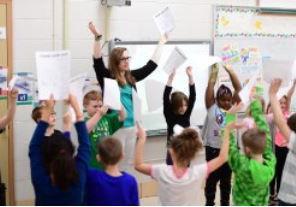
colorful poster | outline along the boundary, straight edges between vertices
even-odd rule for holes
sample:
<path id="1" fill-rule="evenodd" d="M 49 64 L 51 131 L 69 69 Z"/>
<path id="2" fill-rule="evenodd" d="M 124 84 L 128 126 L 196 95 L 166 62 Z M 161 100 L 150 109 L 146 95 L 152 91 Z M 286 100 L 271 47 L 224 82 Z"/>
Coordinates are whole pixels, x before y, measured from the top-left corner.
<path id="1" fill-rule="evenodd" d="M 12 79 L 9 84 L 10 88 L 14 88 L 18 89 L 18 92 L 17 105 L 32 105 L 33 103 L 33 98 L 35 90 L 34 89 L 36 86 L 36 79 L 34 78 L 32 73 L 26 72 L 17 72 L 19 73 L 15 73 Z"/>

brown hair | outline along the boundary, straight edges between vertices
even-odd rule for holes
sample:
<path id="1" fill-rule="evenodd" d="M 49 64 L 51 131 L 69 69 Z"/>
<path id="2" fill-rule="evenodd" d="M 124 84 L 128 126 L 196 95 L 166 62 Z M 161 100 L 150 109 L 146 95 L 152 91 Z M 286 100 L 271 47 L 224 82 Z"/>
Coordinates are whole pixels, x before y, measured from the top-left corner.
<path id="1" fill-rule="evenodd" d="M 173 138 L 171 142 L 171 147 L 175 155 L 178 162 L 185 166 L 187 166 L 190 162 L 195 156 L 195 155 L 202 147 L 202 143 L 196 130 L 188 128 L 189 129 L 186 129 L 180 134 L 174 137 Z"/>
<path id="2" fill-rule="evenodd" d="M 189 100 L 187 96 L 182 92 L 177 91 L 173 93 L 172 92 L 171 99 L 171 103 L 172 109 L 177 115 L 179 108 L 183 106 L 183 102 L 184 100 L 187 104 L 188 105 Z"/>
<path id="3" fill-rule="evenodd" d="M 125 81 L 130 84 L 133 85 L 135 85 L 135 79 L 132 75 L 130 71 L 131 70 L 125 71 L 125 79 L 126 80 L 121 79 L 120 76 L 120 71 L 119 66 L 123 53 L 128 49 L 121 47 L 117 47 L 112 50 L 110 55 L 109 56 L 109 64 L 108 64 L 110 72 L 111 72 L 111 76 L 117 80 L 120 86 L 123 86 L 125 83 Z"/>
<path id="4" fill-rule="evenodd" d="M 73 157 L 75 149 L 72 143 L 69 139 L 66 139 L 62 133 L 56 131 L 51 137 L 45 139 L 48 139 L 47 143 L 43 143 L 42 150 L 44 166 L 49 172 L 52 176 L 52 183 L 63 191 L 66 191 L 71 185 L 75 184 L 78 180 L 79 176 L 78 172 L 76 168 L 75 158 Z"/>
<path id="5" fill-rule="evenodd" d="M 84 106 L 88 105 L 90 101 L 98 101 L 102 100 L 102 96 L 101 93 L 100 93 L 97 91 L 93 90 L 89 92 L 84 96 L 83 100 L 83 104 Z"/>
<path id="6" fill-rule="evenodd" d="M 296 113 L 293 114 L 288 118 L 287 123 L 289 127 L 292 131 L 296 133 Z"/>
<path id="7" fill-rule="evenodd" d="M 37 106 L 32 110 L 31 117 L 36 123 L 41 119 L 42 114 L 42 110 L 43 106 Z"/>
<path id="8" fill-rule="evenodd" d="M 113 165 L 117 164 L 120 160 L 122 156 L 122 145 L 120 141 L 112 137 L 107 137 L 101 142 L 97 145 L 97 148 L 100 159 L 104 165 Z"/>
<path id="9" fill-rule="evenodd" d="M 265 148 L 266 142 L 266 136 L 265 132 L 261 131 L 256 128 L 252 128 L 254 129 L 249 129 L 245 132 L 244 132 L 242 136 L 242 140 L 244 147 L 248 147 L 251 151 L 251 153 L 256 154 L 263 154 Z"/>

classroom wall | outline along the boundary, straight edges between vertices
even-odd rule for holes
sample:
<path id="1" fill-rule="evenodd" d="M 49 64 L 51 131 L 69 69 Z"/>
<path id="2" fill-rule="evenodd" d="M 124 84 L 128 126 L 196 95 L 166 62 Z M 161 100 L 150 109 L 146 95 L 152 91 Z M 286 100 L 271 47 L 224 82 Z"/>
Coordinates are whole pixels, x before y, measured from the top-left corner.
<path id="1" fill-rule="evenodd" d="M 252 6 L 256 6 L 256 0 L 132 0 L 132 7 L 118 7 L 108 8 L 101 6 L 100 0 L 13 0 L 13 56 L 14 72 L 24 71 L 36 73 L 34 53 L 40 50 L 50 50 L 68 48 L 72 54 L 72 76 L 84 71 L 86 71 L 93 76 L 91 54 L 92 46 L 92 38 L 89 33 L 87 27 L 88 20 L 93 20 L 99 27 L 106 39 L 114 37 L 118 37 L 123 40 L 140 40 L 145 41 L 156 40 L 160 37 L 152 19 L 152 17 L 155 13 L 167 5 L 171 7 L 175 15 L 176 19 L 177 28 L 170 37 L 171 40 L 186 40 L 211 39 L 212 25 L 212 5 L 216 4 L 231 5 Z M 25 201 L 34 200 L 34 195 L 30 179 L 30 173 L 28 155 L 28 149 L 29 141 L 35 125 L 30 118 L 32 107 L 26 106 L 18 106 L 14 124 L 14 133 L 15 179 L 16 199 L 18 204 L 26 204 Z M 157 138 L 148 140 L 148 149 L 145 155 L 146 160 L 160 161 L 164 158 L 165 148 L 165 139 Z M 264 6 L 278 2 L 278 0 L 265 0 Z M 58 120 L 62 119 L 59 115 Z M 288 2 L 287 5 L 292 6 Z"/>

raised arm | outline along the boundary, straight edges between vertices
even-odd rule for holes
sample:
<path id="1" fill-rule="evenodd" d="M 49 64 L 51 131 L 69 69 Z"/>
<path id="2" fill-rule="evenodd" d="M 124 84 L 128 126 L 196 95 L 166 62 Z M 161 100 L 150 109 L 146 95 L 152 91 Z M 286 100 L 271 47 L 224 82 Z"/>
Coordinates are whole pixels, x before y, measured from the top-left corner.
<path id="1" fill-rule="evenodd" d="M 142 67 L 138 69 L 134 70 L 131 71 L 132 76 L 134 77 L 137 82 L 142 80 L 146 78 L 148 76 L 157 68 L 162 52 L 163 46 L 167 41 L 167 36 L 163 36 L 159 41 L 159 42 L 153 54 L 151 59 Z"/>
<path id="2" fill-rule="evenodd" d="M 93 35 L 94 35 L 93 55 L 93 65 L 97 79 L 102 89 L 102 93 L 103 92 L 104 86 L 104 77 L 110 78 L 111 76 L 110 72 L 105 66 L 102 58 L 101 43 L 102 34 L 99 32 L 98 32 L 96 28 L 92 22 L 90 22 L 89 25 L 89 29 L 92 34 Z"/>
<path id="3" fill-rule="evenodd" d="M 287 108 L 290 112 L 290 107 L 292 96 L 295 91 L 296 84 L 296 80 L 294 80 L 293 83 L 292 87 L 290 88 L 287 94 Z"/>
<path id="4" fill-rule="evenodd" d="M 31 178 L 34 186 L 39 185 L 43 185 L 46 181 L 45 176 L 47 176 L 44 166 L 42 158 L 42 150 L 41 148 L 43 139 L 46 131 L 49 125 L 48 124 L 49 118 L 54 106 L 54 102 L 52 97 L 49 101 L 45 101 L 45 105 L 42 109 L 41 114 L 41 118 L 39 122 L 38 120 L 37 126 L 33 134 L 32 138 L 30 142 L 29 149 L 30 164 L 31 170 Z"/>
<path id="5" fill-rule="evenodd" d="M 167 84 L 166 84 L 163 96 L 163 110 L 165 117 L 168 113 L 172 113 L 169 111 L 170 105 L 170 96 L 172 89 L 172 84 L 175 74 L 175 69 L 169 76 L 167 82 Z"/>
<path id="6" fill-rule="evenodd" d="M 285 139 L 287 139 L 288 142 L 290 137 L 291 131 L 281 110 L 281 108 L 278 100 L 276 95 L 280 87 L 282 81 L 280 79 L 276 79 L 271 82 L 269 90 L 269 95 L 271 106 L 273 113 L 273 118 L 275 123 L 279 129 L 282 134 L 283 134 Z"/>
<path id="7" fill-rule="evenodd" d="M 144 147 L 146 140 L 146 133 L 144 129 L 140 126 L 137 123 L 137 135 L 138 139 L 136 144 L 135 153 L 135 159 L 134 161 L 135 169 L 140 172 L 146 175 L 151 175 L 151 165 L 149 164 L 144 163 L 143 158 L 144 151 Z"/>
<path id="8" fill-rule="evenodd" d="M 18 93 L 19 92 L 15 89 L 11 89 L 13 90 L 8 91 L 8 111 L 6 115 L 0 119 L 0 129 L 4 129 L 9 123 L 11 121 L 12 121 L 15 114 L 16 108 L 16 101 Z"/>
<path id="9" fill-rule="evenodd" d="M 81 111 L 77 100 L 75 96 L 71 95 L 70 94 L 69 99 L 70 104 L 73 108 L 76 116 L 76 121 L 75 126 L 78 136 L 78 138 L 79 146 L 77 151 L 76 160 L 85 167 L 87 168 L 90 157 L 90 145 L 89 140 L 88 133 L 84 119 L 82 111 Z"/>
<path id="10" fill-rule="evenodd" d="M 215 102 L 214 87 L 216 83 L 219 70 L 219 66 L 218 64 L 214 64 L 211 69 L 210 78 L 209 76 L 208 84 L 206 89 L 205 98 L 205 104 L 207 109 L 209 109 Z"/>
<path id="11" fill-rule="evenodd" d="M 234 92 L 233 96 L 234 100 L 234 103 L 239 103 L 240 101 L 239 95 L 238 94 L 242 88 L 242 87 L 237 75 L 230 64 L 224 66 L 225 69 L 229 75 L 231 80 L 232 86 L 233 86 L 235 91 Z"/>
<path id="12" fill-rule="evenodd" d="M 196 94 L 195 85 L 193 77 L 192 67 L 190 66 L 189 65 L 186 69 L 187 77 L 188 75 L 189 85 L 189 100 L 188 107 L 186 113 L 190 115 L 193 109 L 195 101 L 196 101 Z"/>

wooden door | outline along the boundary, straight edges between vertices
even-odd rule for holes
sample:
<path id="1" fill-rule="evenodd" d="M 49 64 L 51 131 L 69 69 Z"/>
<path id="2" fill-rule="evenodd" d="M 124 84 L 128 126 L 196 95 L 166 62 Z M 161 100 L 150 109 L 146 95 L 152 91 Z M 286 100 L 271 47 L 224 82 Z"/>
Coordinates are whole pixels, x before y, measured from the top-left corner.
<path id="1" fill-rule="evenodd" d="M 15 205 L 14 190 L 14 169 L 13 146 L 13 127 L 11 122 L 7 128 L 6 126 L 6 131 L 0 135 L 0 167 L 2 180 L 6 185 L 7 189 L 6 194 L 6 201 L 7 205 Z M 0 28 L 2 32 L 6 30 L 6 37 L 0 38 L 0 66 L 4 67 L 8 69 L 8 79 L 10 79 L 12 74 L 12 4 L 11 0 L 0 0 Z M 7 99 L 2 99 L 0 102 L 0 117 L 7 113 Z"/>

